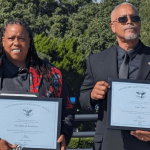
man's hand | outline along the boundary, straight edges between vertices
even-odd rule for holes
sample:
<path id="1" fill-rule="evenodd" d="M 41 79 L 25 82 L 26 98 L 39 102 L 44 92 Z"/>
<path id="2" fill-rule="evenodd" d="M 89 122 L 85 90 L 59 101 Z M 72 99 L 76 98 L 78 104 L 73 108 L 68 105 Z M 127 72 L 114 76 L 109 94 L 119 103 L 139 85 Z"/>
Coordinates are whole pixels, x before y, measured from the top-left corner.
<path id="1" fill-rule="evenodd" d="M 145 142 L 150 141 L 150 132 L 149 131 L 145 131 L 137 130 L 135 131 L 131 131 L 130 134 L 134 136 L 140 140 L 145 141 Z"/>
<path id="2" fill-rule="evenodd" d="M 60 150 L 65 150 L 66 148 L 66 143 L 65 136 L 64 135 L 60 135 L 59 139 L 56 141 L 59 143 L 61 143 L 61 147 Z"/>
<path id="3" fill-rule="evenodd" d="M 13 145 L 9 143 L 5 140 L 1 139 L 0 142 L 0 150 L 12 150 L 14 148 L 15 150 L 16 146 L 17 145 Z"/>
<path id="4" fill-rule="evenodd" d="M 95 100 L 104 99 L 107 92 L 107 89 L 110 88 L 109 84 L 107 82 L 103 81 L 98 81 L 95 85 L 91 93 L 91 98 Z"/>

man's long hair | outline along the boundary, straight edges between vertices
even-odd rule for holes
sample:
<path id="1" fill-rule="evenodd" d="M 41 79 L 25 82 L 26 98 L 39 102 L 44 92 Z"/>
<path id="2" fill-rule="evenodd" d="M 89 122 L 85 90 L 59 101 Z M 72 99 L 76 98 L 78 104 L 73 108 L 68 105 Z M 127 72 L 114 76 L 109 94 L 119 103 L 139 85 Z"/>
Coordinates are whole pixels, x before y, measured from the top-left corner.
<path id="1" fill-rule="evenodd" d="M 32 33 L 29 27 L 24 21 L 23 19 L 9 19 L 4 26 L 2 30 L 1 37 L 1 42 L 2 43 L 2 37 L 4 36 L 6 29 L 8 25 L 14 25 L 14 24 L 23 26 L 26 30 L 29 36 L 30 40 L 30 45 L 27 56 L 30 60 L 32 58 L 33 67 L 34 67 L 38 75 L 42 74 L 43 78 L 47 80 L 46 81 L 50 82 L 52 85 L 52 78 L 49 76 L 47 75 L 50 74 L 50 70 L 48 66 L 44 64 L 42 60 L 38 57 L 34 44 L 33 37 Z M 0 54 L 0 56 L 4 55 L 5 53 L 3 45 L 1 44 Z"/>

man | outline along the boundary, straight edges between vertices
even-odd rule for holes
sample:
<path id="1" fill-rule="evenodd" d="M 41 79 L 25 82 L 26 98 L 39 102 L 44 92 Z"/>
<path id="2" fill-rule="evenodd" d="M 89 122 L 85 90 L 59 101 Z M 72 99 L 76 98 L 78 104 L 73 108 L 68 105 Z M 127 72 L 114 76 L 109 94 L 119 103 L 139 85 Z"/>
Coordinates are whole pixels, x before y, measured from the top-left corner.
<path id="1" fill-rule="evenodd" d="M 99 103 L 99 110 L 96 131 L 94 138 L 94 146 L 95 150 L 150 150 L 150 132 L 146 131 L 124 131 L 107 129 L 106 125 L 107 115 L 107 91 L 109 87 L 108 81 L 108 77 L 113 78 L 117 78 L 145 80 L 150 80 L 150 48 L 145 46 L 139 39 L 140 31 L 140 18 L 137 9 L 132 5 L 128 3 L 122 3 L 116 7 L 112 12 L 111 17 L 111 23 L 110 25 L 112 32 L 116 34 L 117 41 L 116 45 L 98 53 L 91 55 L 87 60 L 87 68 L 85 74 L 85 78 L 80 90 L 80 94 L 79 99 L 82 109 L 90 110 L 94 107 L 96 103 Z M 125 72 L 122 72 L 122 69 L 125 64 L 123 63 L 126 61 L 126 57 L 128 58 L 128 62 L 127 67 Z"/>

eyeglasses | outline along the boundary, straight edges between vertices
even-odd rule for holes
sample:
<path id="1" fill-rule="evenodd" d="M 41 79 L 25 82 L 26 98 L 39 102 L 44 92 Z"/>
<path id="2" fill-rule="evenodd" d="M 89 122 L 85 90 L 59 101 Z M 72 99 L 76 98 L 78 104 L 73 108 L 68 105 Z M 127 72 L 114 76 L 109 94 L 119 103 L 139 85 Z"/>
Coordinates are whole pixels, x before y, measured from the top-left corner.
<path id="1" fill-rule="evenodd" d="M 126 23 L 128 20 L 127 16 L 124 16 L 120 17 L 113 21 L 111 22 L 114 22 L 118 20 L 119 23 Z M 141 21 L 140 17 L 138 16 L 130 16 L 131 21 L 133 22 L 137 22 Z"/>

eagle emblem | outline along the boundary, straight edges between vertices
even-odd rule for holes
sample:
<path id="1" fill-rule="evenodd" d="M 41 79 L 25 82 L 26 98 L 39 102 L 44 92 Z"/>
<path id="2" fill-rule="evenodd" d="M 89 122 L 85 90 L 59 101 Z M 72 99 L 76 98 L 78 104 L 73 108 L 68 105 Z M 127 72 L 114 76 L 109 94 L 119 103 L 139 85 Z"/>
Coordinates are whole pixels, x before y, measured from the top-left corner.
<path id="1" fill-rule="evenodd" d="M 146 96 L 146 92 L 141 91 L 137 91 L 139 92 L 136 92 L 136 96 L 140 99 L 144 99 Z"/>
<path id="2" fill-rule="evenodd" d="M 26 108 L 27 109 L 23 109 L 24 114 L 26 117 L 30 117 L 33 113 L 32 114 L 32 109 Z"/>

